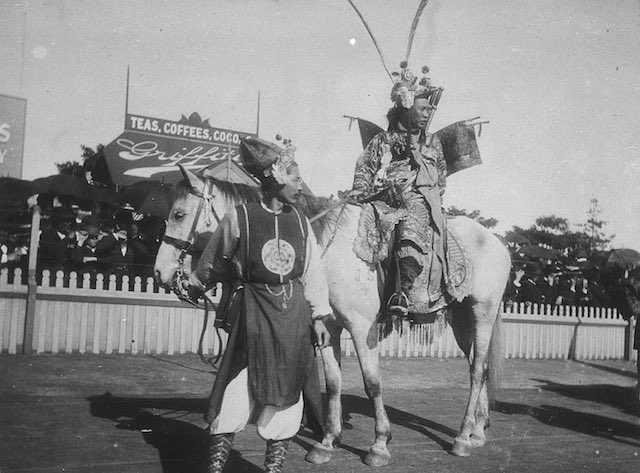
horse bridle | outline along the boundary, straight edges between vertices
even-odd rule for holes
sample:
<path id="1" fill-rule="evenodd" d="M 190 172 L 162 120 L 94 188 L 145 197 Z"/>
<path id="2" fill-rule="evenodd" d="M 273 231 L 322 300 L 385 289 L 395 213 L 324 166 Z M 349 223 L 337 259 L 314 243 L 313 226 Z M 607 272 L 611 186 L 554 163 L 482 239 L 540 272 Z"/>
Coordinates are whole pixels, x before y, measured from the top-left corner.
<path id="1" fill-rule="evenodd" d="M 195 242 L 198 235 L 196 230 L 200 216 L 204 210 L 206 219 L 205 223 L 208 228 L 212 224 L 211 215 L 219 224 L 220 218 L 212 204 L 213 197 L 211 193 L 213 186 L 213 180 L 206 180 L 203 191 L 201 191 L 194 187 L 190 187 L 189 193 L 198 197 L 201 199 L 197 209 L 195 215 L 190 231 L 186 240 L 179 239 L 168 235 L 163 236 L 161 241 L 181 251 L 178 260 L 179 265 L 172 279 L 172 290 L 177 297 L 197 307 L 202 308 L 195 298 L 189 293 L 185 283 L 188 279 L 188 274 L 181 268 L 187 255 L 193 255 L 196 250 Z"/>

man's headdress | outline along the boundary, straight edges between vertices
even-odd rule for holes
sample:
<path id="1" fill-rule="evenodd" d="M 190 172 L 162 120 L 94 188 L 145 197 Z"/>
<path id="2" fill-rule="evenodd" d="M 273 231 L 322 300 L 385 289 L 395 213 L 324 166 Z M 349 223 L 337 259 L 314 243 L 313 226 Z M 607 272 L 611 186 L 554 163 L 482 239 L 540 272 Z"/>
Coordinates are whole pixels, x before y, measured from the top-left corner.
<path id="1" fill-rule="evenodd" d="M 241 141 L 240 154 L 244 168 L 255 177 L 262 182 L 269 177 L 273 177 L 278 184 L 284 184 L 287 174 L 287 170 L 295 161 L 295 153 L 296 147 L 291 144 L 291 140 L 282 138 L 279 134 L 275 137 L 278 141 L 282 140 L 283 148 L 271 142 L 258 138 L 246 138 Z"/>

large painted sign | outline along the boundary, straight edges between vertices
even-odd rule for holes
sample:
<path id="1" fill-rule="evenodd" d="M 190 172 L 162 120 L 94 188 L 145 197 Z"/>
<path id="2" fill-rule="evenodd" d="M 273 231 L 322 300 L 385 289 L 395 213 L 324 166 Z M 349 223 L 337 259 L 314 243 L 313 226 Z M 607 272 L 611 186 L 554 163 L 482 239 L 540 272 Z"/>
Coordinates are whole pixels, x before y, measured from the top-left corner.
<path id="1" fill-rule="evenodd" d="M 26 115 L 26 99 L 3 95 L 0 94 L 0 176 L 6 176 L 18 178 L 22 178 L 24 138 Z"/>
<path id="2" fill-rule="evenodd" d="M 181 178 L 177 165 L 180 164 L 188 169 L 196 171 L 228 159 L 238 161 L 240 140 L 254 134 L 211 127 L 207 120 L 202 121 L 198 113 L 192 113 L 187 119 L 184 115 L 179 121 L 174 121 L 131 114 L 127 114 L 125 130 L 120 136 L 106 146 L 104 152 L 112 179 L 116 184 L 129 185 L 144 179 L 152 179 L 172 183 L 178 182 Z"/>

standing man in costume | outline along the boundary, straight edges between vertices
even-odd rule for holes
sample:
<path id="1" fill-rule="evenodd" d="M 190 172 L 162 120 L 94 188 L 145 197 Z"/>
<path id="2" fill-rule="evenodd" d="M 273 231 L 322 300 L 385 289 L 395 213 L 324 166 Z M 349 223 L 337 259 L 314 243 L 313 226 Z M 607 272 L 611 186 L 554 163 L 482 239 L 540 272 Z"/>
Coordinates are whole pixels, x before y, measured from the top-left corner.
<path id="1" fill-rule="evenodd" d="M 381 200 L 395 208 L 404 208 L 406 213 L 396 226 L 395 255 L 399 280 L 398 290 L 389 298 L 387 312 L 396 315 L 407 315 L 410 307 L 409 294 L 417 277 L 424 272 L 428 279 L 428 304 L 420 312 L 432 313 L 442 309 L 446 304 L 442 286 L 443 281 L 445 220 L 442 210 L 442 196 L 445 190 L 447 171 L 447 164 L 444 158 L 442 146 L 437 136 L 428 133 L 427 129 L 442 89 L 431 86 L 426 75 L 419 81 L 408 68 L 407 63 L 403 60 L 401 74 L 394 73 L 394 85 L 390 94 L 394 105 L 388 112 L 389 127 L 387 131 L 377 134 L 368 145 L 356 163 L 352 195 L 357 200 Z M 425 66 L 422 71 L 425 75 L 429 69 Z"/>
<path id="2" fill-rule="evenodd" d="M 295 149 L 286 139 L 284 148 L 257 138 L 244 140 L 241 145 L 241 155 L 245 168 L 260 181 L 264 196 L 261 202 L 241 205 L 227 213 L 210 239 L 190 279 L 190 285 L 203 289 L 218 281 L 233 281 L 227 309 L 227 322 L 231 327 L 228 345 L 210 397 L 210 406 L 204 418 L 209 422 L 209 473 L 222 471 L 230 450 L 235 433 L 240 432 L 252 418 L 256 421 L 259 435 L 267 441 L 265 464 L 266 472 L 281 472 L 289 440 L 298 431 L 303 413 L 303 387 L 314 373 L 317 377 L 312 335 L 321 349 L 329 344 L 329 335 L 323 321 L 331 314 L 326 281 L 320 265 L 319 249 L 308 219 L 294 206 L 302 189 L 302 180 L 293 153 Z"/>

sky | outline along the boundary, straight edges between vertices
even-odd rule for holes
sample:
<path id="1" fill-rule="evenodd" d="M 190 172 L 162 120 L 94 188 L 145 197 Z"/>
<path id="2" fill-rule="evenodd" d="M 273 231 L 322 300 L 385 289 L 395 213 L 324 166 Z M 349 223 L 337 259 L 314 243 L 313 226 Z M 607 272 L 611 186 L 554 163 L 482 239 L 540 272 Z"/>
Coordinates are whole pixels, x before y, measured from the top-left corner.
<path id="1" fill-rule="evenodd" d="M 195 111 L 216 127 L 251 132 L 256 130 L 257 97 L 260 90 L 260 137 L 273 140 L 278 133 L 293 140 L 305 181 L 317 195 L 329 195 L 351 187 L 354 165 L 362 150 L 358 132 L 343 115 L 359 116 L 384 126 L 391 84 L 368 34 L 347 0 L 278 0 L 88 1 L 72 0 L 12 2 L 0 0 L 0 93 L 28 99 L 23 178 L 31 179 L 55 173 L 54 163 L 80 159 L 80 145 L 107 144 L 123 132 L 126 95 L 126 70 L 130 66 L 129 113 L 174 120 Z M 434 131 L 454 122 L 478 116 L 490 121 L 478 139 L 483 164 L 449 177 L 443 203 L 499 219 L 497 232 L 532 225 L 537 217 L 551 215 L 567 218 L 574 226 L 586 220 L 591 198 L 598 198 L 614 247 L 640 247 L 640 0 L 430 0 L 420 22 L 409 61 L 415 71 L 428 64 L 432 83 L 445 89 L 430 130 Z M 398 70 L 418 0 L 354 0 L 371 28 L 391 70 Z"/>

